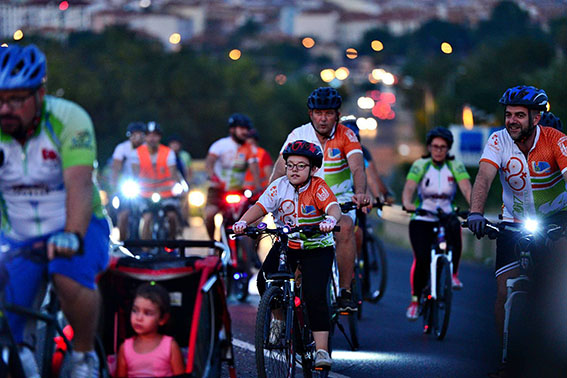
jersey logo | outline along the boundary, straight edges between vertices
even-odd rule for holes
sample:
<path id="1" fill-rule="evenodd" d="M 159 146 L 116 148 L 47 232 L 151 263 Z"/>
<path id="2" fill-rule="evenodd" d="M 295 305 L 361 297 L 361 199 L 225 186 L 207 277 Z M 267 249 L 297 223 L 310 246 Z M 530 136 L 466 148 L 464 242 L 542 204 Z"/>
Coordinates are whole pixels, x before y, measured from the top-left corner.
<path id="1" fill-rule="evenodd" d="M 336 148 L 330 148 L 328 151 L 328 157 L 331 158 L 339 158 L 341 155 L 341 153 L 340 149 Z"/>
<path id="2" fill-rule="evenodd" d="M 323 187 L 319 187 L 316 193 L 317 198 L 321 201 L 324 201 L 329 198 L 329 192 Z"/>
<path id="3" fill-rule="evenodd" d="M 488 145 L 489 147 L 496 151 L 500 151 L 500 149 L 498 145 L 499 143 L 497 134 L 493 134 L 490 141 Z"/>
<path id="4" fill-rule="evenodd" d="M 508 162 L 503 170 L 506 174 L 505 180 L 512 189 L 516 191 L 520 191 L 524 189 L 527 183 L 526 178 L 527 174 L 524 170 L 523 162 L 517 157 L 512 157 Z"/>
<path id="5" fill-rule="evenodd" d="M 455 181 L 454 177 L 452 176 L 448 177 L 447 178 L 449 183 L 454 183 Z"/>
<path id="6" fill-rule="evenodd" d="M 278 187 L 274 186 L 269 189 L 268 196 L 273 199 L 274 198 L 277 196 L 277 188 Z"/>
<path id="7" fill-rule="evenodd" d="M 352 130 L 351 131 L 350 129 L 346 131 L 346 135 L 348 138 L 350 142 L 358 142 L 358 140 L 355 134 Z"/>
<path id="8" fill-rule="evenodd" d="M 301 211 L 303 215 L 315 215 L 316 213 L 316 208 L 312 205 L 302 205 L 301 207 Z"/>
<path id="9" fill-rule="evenodd" d="M 47 149 L 43 148 L 45 149 L 42 149 L 42 156 L 44 160 L 57 160 L 58 156 L 56 152 L 52 150 Z"/>
<path id="10" fill-rule="evenodd" d="M 544 173 L 550 171 L 551 167 L 549 163 L 545 161 L 540 161 L 538 162 L 532 162 L 532 170 L 537 173 Z"/>
<path id="11" fill-rule="evenodd" d="M 92 134 L 87 131 L 82 131 L 76 134 L 72 139 L 71 148 L 72 149 L 91 149 L 93 146 L 93 139 Z"/>

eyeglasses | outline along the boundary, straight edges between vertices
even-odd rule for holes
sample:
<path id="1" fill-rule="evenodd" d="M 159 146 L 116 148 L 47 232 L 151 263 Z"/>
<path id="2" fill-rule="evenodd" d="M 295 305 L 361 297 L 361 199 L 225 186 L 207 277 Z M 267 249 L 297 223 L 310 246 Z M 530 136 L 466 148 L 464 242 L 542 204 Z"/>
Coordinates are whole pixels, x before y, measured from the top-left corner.
<path id="1" fill-rule="evenodd" d="M 309 164 L 301 163 L 294 164 L 292 163 L 286 163 L 286 165 L 285 165 L 288 170 L 292 170 L 297 169 L 297 171 L 302 171 L 309 167 Z"/>
<path id="2" fill-rule="evenodd" d="M 10 109 L 15 110 L 21 108 L 26 101 L 36 93 L 34 91 L 26 96 L 16 97 L 12 97 L 5 100 L 4 99 L 0 99 L 0 109 L 5 103 Z"/>
<path id="3" fill-rule="evenodd" d="M 432 144 L 429 146 L 433 149 L 443 151 L 448 149 L 448 146 L 446 145 L 436 145 Z"/>

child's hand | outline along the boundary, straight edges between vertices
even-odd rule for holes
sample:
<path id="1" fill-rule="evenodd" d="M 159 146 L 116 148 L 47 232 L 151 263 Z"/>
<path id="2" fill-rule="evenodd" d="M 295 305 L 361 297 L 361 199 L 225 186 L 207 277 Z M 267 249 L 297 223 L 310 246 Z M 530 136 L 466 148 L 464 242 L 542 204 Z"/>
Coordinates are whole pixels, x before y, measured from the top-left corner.
<path id="1" fill-rule="evenodd" d="M 327 217 L 324 221 L 319 224 L 319 227 L 322 232 L 329 232 L 333 230 L 337 223 L 337 220 L 332 216 L 327 216 Z"/>
<path id="2" fill-rule="evenodd" d="M 247 226 L 247 222 L 242 220 L 241 220 L 237 222 L 232 226 L 233 231 L 237 234 L 241 234 L 245 230 Z"/>

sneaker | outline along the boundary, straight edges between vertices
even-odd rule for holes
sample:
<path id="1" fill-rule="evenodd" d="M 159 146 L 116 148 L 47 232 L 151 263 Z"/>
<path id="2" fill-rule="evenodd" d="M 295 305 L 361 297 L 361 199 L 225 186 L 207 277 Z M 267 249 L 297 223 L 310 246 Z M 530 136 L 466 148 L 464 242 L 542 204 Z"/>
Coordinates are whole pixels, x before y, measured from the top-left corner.
<path id="1" fill-rule="evenodd" d="M 332 364 L 332 360 L 327 351 L 326 351 L 322 349 L 318 349 L 316 352 L 315 359 L 315 368 L 330 368 Z"/>
<path id="2" fill-rule="evenodd" d="M 99 361 L 98 357 L 94 351 L 84 352 L 78 352 L 74 351 L 72 355 L 71 363 L 72 363 L 71 377 L 76 378 L 99 378 Z"/>
<path id="3" fill-rule="evenodd" d="M 455 273 L 452 277 L 452 286 L 453 290 L 460 290 L 464 287 L 463 286 L 462 282 L 461 282 L 456 274 Z"/>
<path id="4" fill-rule="evenodd" d="M 355 312 L 359 309 L 358 308 L 354 302 L 352 300 L 352 295 L 350 290 L 346 289 L 340 289 L 340 291 L 339 295 L 337 299 L 337 311 L 340 312 Z"/>
<path id="5" fill-rule="evenodd" d="M 406 316 L 408 320 L 413 321 L 417 320 L 419 316 L 419 303 L 417 299 L 418 298 L 414 296 L 409 306 L 406 311 Z"/>
<path id="6" fill-rule="evenodd" d="M 273 345 L 277 344 L 281 336 L 281 334 L 284 328 L 284 323 L 282 320 L 272 319 L 270 326 L 269 343 Z"/>

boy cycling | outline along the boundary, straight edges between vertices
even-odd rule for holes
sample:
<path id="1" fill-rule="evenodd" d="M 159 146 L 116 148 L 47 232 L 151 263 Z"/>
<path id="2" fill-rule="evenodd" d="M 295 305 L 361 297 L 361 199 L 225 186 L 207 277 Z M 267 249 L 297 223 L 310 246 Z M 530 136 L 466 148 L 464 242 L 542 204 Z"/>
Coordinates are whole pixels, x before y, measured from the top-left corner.
<path id="1" fill-rule="evenodd" d="M 323 157 L 321 149 L 315 144 L 300 140 L 288 144 L 283 152 L 286 174 L 271 183 L 255 205 L 251 207 L 233 227 L 234 233 L 242 233 L 248 225 L 260 219 L 269 212 L 272 212 L 276 223 L 293 225 L 318 225 L 323 233 L 310 236 L 302 234 L 290 236 L 288 244 L 288 261 L 293 272 L 301 263 L 304 298 L 316 346 L 315 367 L 331 367 L 332 361 L 328 353 L 328 333 L 330 329 L 326 290 L 334 257 L 334 238 L 330 231 L 334 228 L 341 216 L 341 211 L 335 196 L 323 179 L 313 176 L 321 166 Z M 279 248 L 277 242 L 269 253 L 258 275 L 258 288 L 261 295 L 266 291 L 265 273 L 277 272 L 279 261 Z"/>

